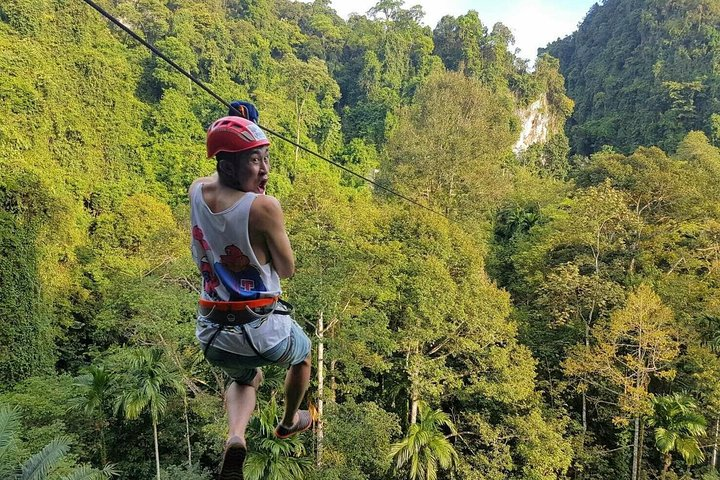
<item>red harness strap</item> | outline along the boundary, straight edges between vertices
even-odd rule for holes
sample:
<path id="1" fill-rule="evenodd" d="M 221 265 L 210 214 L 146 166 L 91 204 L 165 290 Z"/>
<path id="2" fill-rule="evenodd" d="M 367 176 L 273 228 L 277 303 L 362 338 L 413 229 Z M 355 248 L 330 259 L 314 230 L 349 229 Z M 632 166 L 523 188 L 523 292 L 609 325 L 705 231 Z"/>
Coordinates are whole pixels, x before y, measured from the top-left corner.
<path id="1" fill-rule="evenodd" d="M 202 299 L 199 300 L 199 306 L 222 312 L 233 312 L 231 311 L 245 312 L 246 307 L 252 309 L 268 306 L 278 301 L 279 297 L 277 296 L 245 301 L 213 301 Z"/>

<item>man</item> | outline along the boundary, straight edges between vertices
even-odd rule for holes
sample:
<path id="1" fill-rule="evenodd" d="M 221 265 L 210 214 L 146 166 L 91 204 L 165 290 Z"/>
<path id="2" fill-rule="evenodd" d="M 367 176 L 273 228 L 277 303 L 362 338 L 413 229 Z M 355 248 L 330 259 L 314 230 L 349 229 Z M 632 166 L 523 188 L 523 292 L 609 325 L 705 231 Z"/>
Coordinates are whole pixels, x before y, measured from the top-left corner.
<path id="1" fill-rule="evenodd" d="M 206 142 L 208 158 L 215 157 L 217 161 L 216 174 L 194 181 L 189 190 L 191 209 L 192 253 L 203 279 L 196 333 L 208 361 L 224 370 L 232 380 L 226 390 L 225 401 L 229 424 L 229 432 L 219 479 L 242 479 L 242 466 L 246 453 L 245 430 L 255 406 L 257 389 L 262 381 L 260 366 L 276 364 L 289 366 L 285 382 L 285 409 L 283 418 L 275 431 L 276 437 L 285 438 L 312 427 L 313 419 L 308 410 L 298 410 L 309 383 L 311 362 L 310 340 L 286 310 L 278 309 L 280 292 L 280 278 L 290 277 L 294 272 L 293 252 L 285 229 L 282 209 L 276 198 L 265 194 L 270 168 L 268 139 L 257 125 L 243 117 L 229 116 L 215 121 L 208 130 Z"/>

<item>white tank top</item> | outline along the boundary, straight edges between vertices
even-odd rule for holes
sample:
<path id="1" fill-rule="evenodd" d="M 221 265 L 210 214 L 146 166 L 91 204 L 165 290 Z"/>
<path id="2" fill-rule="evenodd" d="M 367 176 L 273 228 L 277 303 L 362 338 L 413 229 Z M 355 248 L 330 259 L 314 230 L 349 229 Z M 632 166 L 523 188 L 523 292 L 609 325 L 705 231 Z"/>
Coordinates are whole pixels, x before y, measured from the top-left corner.
<path id="1" fill-rule="evenodd" d="M 192 255 L 202 275 L 203 281 L 202 297 L 206 299 L 217 301 L 239 301 L 276 296 L 281 293 L 280 279 L 271 262 L 263 265 L 259 263 L 251 246 L 248 229 L 250 208 L 258 194 L 246 192 L 239 201 L 224 211 L 213 213 L 204 201 L 202 193 L 202 184 L 198 184 L 191 193 Z"/>
<path id="2" fill-rule="evenodd" d="M 279 295 L 281 291 L 279 277 L 271 263 L 261 265 L 253 252 L 249 237 L 248 226 L 250 207 L 258 194 L 247 192 L 236 204 L 221 212 L 213 213 L 204 201 L 202 194 L 202 184 L 198 184 L 191 192 L 192 255 L 202 275 L 203 283 L 202 298 L 215 301 L 239 301 Z M 218 327 L 199 315 L 196 327 L 196 336 L 204 346 L 215 336 L 213 347 L 240 355 L 253 356 L 254 352 L 248 340 L 261 352 L 265 352 L 287 338 L 290 333 L 292 319 L 288 316 L 272 314 L 266 321 L 257 321 L 249 323 L 246 330 L 251 339 L 246 338 L 239 327 L 229 327 L 215 335 Z"/>

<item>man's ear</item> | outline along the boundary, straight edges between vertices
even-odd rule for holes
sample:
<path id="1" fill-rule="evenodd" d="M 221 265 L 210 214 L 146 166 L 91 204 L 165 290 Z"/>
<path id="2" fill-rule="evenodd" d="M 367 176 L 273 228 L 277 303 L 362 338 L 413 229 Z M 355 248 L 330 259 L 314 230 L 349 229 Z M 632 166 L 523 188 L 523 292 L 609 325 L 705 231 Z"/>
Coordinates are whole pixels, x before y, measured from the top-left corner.
<path id="1" fill-rule="evenodd" d="M 235 166 L 233 161 L 229 161 L 226 159 L 222 159 L 217 162 L 217 168 L 218 172 L 224 174 L 225 176 L 232 177 L 235 172 Z"/>

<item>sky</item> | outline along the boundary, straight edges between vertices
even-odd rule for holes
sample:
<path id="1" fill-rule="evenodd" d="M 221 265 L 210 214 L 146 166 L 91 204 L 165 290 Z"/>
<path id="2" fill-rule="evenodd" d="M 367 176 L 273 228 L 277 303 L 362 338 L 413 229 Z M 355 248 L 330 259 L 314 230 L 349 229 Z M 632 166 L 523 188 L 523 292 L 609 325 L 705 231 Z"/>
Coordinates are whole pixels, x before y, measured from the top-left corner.
<path id="1" fill-rule="evenodd" d="M 405 0 L 405 9 L 419 3 L 425 12 L 424 23 L 434 28 L 442 16 L 447 15 L 457 16 L 465 14 L 470 10 L 476 10 L 482 22 L 490 31 L 495 23 L 500 21 L 511 29 L 515 38 L 515 47 L 520 50 L 519 55 L 533 63 L 538 49 L 559 38 L 571 34 L 582 20 L 589 9 L 598 0 L 418 0 Z M 332 0 L 331 5 L 346 20 L 351 13 L 365 14 L 370 8 L 376 4 L 378 0 Z"/>

